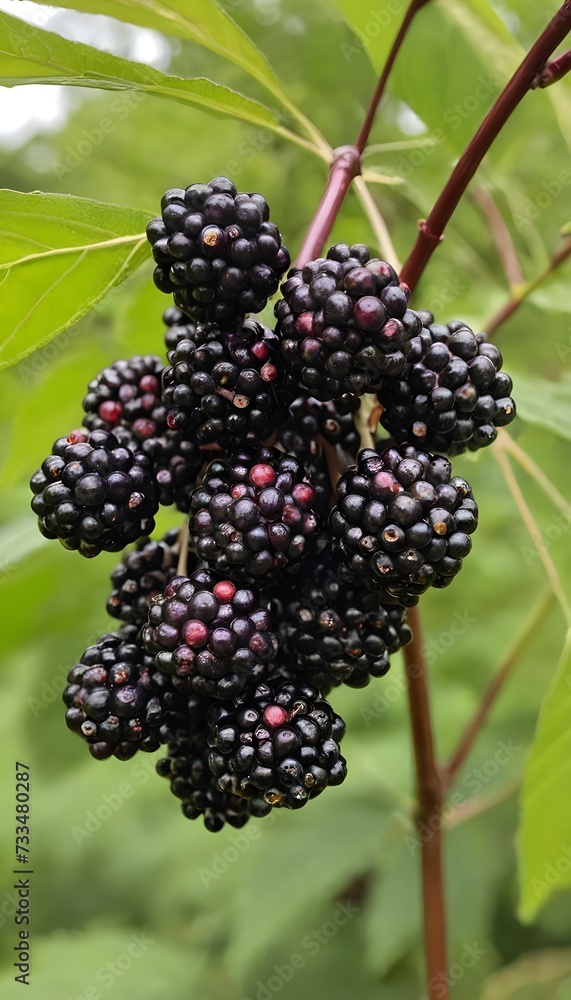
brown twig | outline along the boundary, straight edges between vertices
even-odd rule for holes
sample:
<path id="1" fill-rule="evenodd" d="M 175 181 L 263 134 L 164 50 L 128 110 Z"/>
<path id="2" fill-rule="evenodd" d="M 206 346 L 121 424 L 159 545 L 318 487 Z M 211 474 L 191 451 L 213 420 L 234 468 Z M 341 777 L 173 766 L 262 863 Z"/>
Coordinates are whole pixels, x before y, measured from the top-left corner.
<path id="1" fill-rule="evenodd" d="M 522 782 L 521 776 L 518 776 L 483 795 L 479 795 L 472 799 L 461 803 L 447 818 L 444 825 L 448 829 L 458 826 L 486 812 L 509 799 L 520 790 Z"/>
<path id="2" fill-rule="evenodd" d="M 536 77 L 532 85 L 533 89 L 539 88 L 543 89 L 550 86 L 562 79 L 565 75 L 571 71 L 571 50 L 568 50 L 559 56 L 548 62 L 540 73 Z"/>
<path id="3" fill-rule="evenodd" d="M 495 244 L 508 284 L 510 288 L 518 288 L 524 281 L 518 257 L 508 227 L 491 194 L 484 186 L 475 185 L 472 192 L 475 201 L 484 216 Z"/>
<path id="4" fill-rule="evenodd" d="M 445 787 L 449 788 L 458 772 L 467 759 L 479 734 L 483 727 L 508 677 L 520 659 L 536 629 L 544 620 L 546 615 L 554 602 L 554 595 L 551 588 L 546 588 L 524 625 L 486 689 L 474 714 L 467 725 L 455 750 L 444 772 Z"/>
<path id="5" fill-rule="evenodd" d="M 549 278 L 553 273 L 571 254 L 571 237 L 567 235 L 561 248 L 554 254 L 546 268 L 536 278 L 513 291 L 511 296 L 506 302 L 490 319 L 484 328 L 491 338 L 496 332 L 517 310 L 526 298 Z"/>
<path id="6" fill-rule="evenodd" d="M 396 58 L 402 46 L 411 24 L 417 12 L 430 1 L 428 0 L 411 0 L 405 14 L 404 18 L 390 51 L 380 76 L 360 132 L 355 145 L 359 153 L 362 154 L 367 144 L 378 107 L 381 101 Z"/>
<path id="7" fill-rule="evenodd" d="M 187 518 L 184 523 L 179 532 L 178 538 L 179 554 L 177 569 L 177 576 L 187 576 L 188 559 L 189 537 L 189 519 Z"/>
<path id="8" fill-rule="evenodd" d="M 412 288 L 416 285 L 433 253 L 443 238 L 443 233 L 469 183 L 492 144 L 523 98 L 531 88 L 535 79 L 551 54 L 563 40 L 571 29 L 571 0 L 564 0 L 563 4 L 548 24 L 500 95 L 455 166 L 450 177 L 428 217 L 420 223 L 418 237 L 401 273 L 401 279 Z"/>
<path id="9" fill-rule="evenodd" d="M 404 656 L 417 781 L 418 799 L 417 821 L 421 843 L 426 973 L 430 1000 L 448 1000 L 448 987 L 441 977 L 447 968 L 446 925 L 443 877 L 441 815 L 444 795 L 442 777 L 436 761 L 427 683 L 427 668 L 420 616 L 417 607 L 408 611 L 408 620 L 413 632 L 413 640 L 404 650 Z M 427 838 L 421 834 L 427 828 L 434 832 Z"/>

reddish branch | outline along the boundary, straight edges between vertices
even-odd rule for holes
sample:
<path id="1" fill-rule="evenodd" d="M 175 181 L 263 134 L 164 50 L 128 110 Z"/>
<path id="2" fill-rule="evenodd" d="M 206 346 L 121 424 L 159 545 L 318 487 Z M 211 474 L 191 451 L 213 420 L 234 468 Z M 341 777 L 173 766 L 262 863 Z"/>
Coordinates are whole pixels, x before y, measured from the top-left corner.
<path id="1" fill-rule="evenodd" d="M 413 632 L 413 639 L 404 652 L 412 736 L 414 749 L 418 796 L 417 825 L 421 844 L 426 968 L 430 1000 L 437 997 L 441 1000 L 447 1000 L 448 992 L 445 977 L 447 966 L 446 929 L 442 853 L 442 810 L 444 791 L 442 777 L 437 764 L 434 746 L 428 690 L 427 668 L 420 616 L 417 607 L 408 611 L 408 620 Z"/>
<path id="2" fill-rule="evenodd" d="M 551 54 L 564 39 L 571 29 L 571 0 L 566 0 L 533 46 L 514 75 L 504 89 L 459 160 L 428 218 L 420 223 L 417 241 L 402 270 L 401 277 L 411 288 L 416 285 L 433 253 L 443 238 L 443 232 L 474 174 L 499 133 L 531 87 Z"/>
<path id="3" fill-rule="evenodd" d="M 571 50 L 569 50 L 549 62 L 537 76 L 532 85 L 533 88 L 545 88 L 557 82 L 564 77 L 567 73 L 571 71 Z"/>

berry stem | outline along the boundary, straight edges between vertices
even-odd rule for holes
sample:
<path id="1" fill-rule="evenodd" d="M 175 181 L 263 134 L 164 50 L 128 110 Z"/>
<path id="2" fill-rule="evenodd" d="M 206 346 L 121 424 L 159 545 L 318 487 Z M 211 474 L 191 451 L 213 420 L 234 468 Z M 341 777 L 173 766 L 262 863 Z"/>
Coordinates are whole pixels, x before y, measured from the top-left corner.
<path id="1" fill-rule="evenodd" d="M 476 795 L 473 799 L 462 802 L 450 815 L 444 826 L 449 829 L 459 826 L 499 805 L 515 795 L 520 791 L 522 782 L 521 775 L 504 783 L 498 788 L 484 794 Z"/>
<path id="2" fill-rule="evenodd" d="M 540 466 L 525 451 L 504 429 L 500 429 L 500 444 L 513 458 L 518 464 L 540 487 L 571 524 L 571 506 Z M 494 443 L 493 448 L 499 447 Z"/>
<path id="3" fill-rule="evenodd" d="M 187 576 L 188 566 L 189 532 L 189 521 L 187 518 L 179 532 L 178 541 L 179 551 L 179 555 L 177 567 L 177 576 Z"/>
<path id="4" fill-rule="evenodd" d="M 474 714 L 468 723 L 452 756 L 444 771 L 446 789 L 449 789 L 455 777 L 469 756 L 474 744 L 511 672 L 527 649 L 538 628 L 544 623 L 546 617 L 554 602 L 554 594 L 552 588 L 548 587 L 543 592 L 528 616 L 501 664 L 490 681 Z"/>
<path id="5" fill-rule="evenodd" d="M 427 219 L 420 222 L 417 240 L 402 270 L 401 279 L 412 288 L 416 285 L 436 248 L 442 240 L 444 230 L 481 162 L 502 129 L 529 90 L 551 54 L 563 40 L 571 29 L 571 0 L 564 0 L 562 6 L 550 21 L 500 95 L 458 161 Z"/>
<path id="6" fill-rule="evenodd" d="M 424 934 L 427 988 L 429 1000 L 448 1000 L 447 970 L 446 924 L 442 851 L 441 814 L 444 792 L 442 776 L 436 761 L 427 682 L 427 668 L 420 615 L 417 608 L 411 608 L 408 613 L 408 620 L 413 632 L 413 639 L 404 649 L 404 656 L 417 781 L 418 805 L 416 817 L 421 845 L 424 921 Z M 424 835 L 427 829 L 431 835 Z"/>
<path id="7" fill-rule="evenodd" d="M 539 88 L 543 89 L 561 80 L 567 73 L 571 71 L 571 50 L 567 50 L 566 52 L 547 63 L 543 69 L 537 76 L 532 85 L 533 88 Z"/>
<path id="8" fill-rule="evenodd" d="M 497 331 L 516 311 L 525 299 L 548 279 L 553 273 L 571 254 L 571 236 L 567 236 L 559 250 L 553 255 L 545 269 L 534 279 L 512 290 L 512 295 L 500 309 L 493 315 L 484 328 L 491 338 Z"/>
<path id="9" fill-rule="evenodd" d="M 316 441 L 321 445 L 326 461 L 329 477 L 333 491 L 336 497 L 337 484 L 342 474 L 336 449 L 327 441 L 318 434 Z"/>
<path id="10" fill-rule="evenodd" d="M 398 54 L 402 46 L 411 24 L 417 12 L 430 1 L 428 0 L 411 0 L 401 25 L 393 43 L 372 97 L 360 132 L 355 145 L 359 153 L 363 153 L 368 141 L 378 107 L 384 94 L 387 82 Z"/>
<path id="11" fill-rule="evenodd" d="M 351 182 L 360 172 L 360 155 L 356 147 L 348 145 L 339 147 L 334 150 L 327 186 L 298 255 L 295 266 L 302 267 L 304 263 L 317 257 L 322 249 L 336 219 L 343 201 Z"/>
<path id="12" fill-rule="evenodd" d="M 473 192 L 473 198 L 488 224 L 501 263 L 510 289 L 516 292 L 524 283 L 523 277 L 518 257 L 508 227 L 491 194 L 487 188 L 479 185 L 474 185 Z"/>

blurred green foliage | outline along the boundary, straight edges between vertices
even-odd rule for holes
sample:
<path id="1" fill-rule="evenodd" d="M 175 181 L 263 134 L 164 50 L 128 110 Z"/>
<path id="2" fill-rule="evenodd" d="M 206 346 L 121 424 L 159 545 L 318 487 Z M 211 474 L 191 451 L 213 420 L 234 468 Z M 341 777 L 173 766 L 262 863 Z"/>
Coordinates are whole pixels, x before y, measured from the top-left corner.
<path id="1" fill-rule="evenodd" d="M 79 424 L 85 384 L 101 367 L 118 357 L 161 349 L 164 296 L 154 289 L 147 264 L 77 325 L 2 375 L 0 456 L 3 475 L 1 583 L 3 662 L 0 676 L 3 736 L 0 746 L 3 816 L 0 838 L 0 990 L 6 1000 L 20 995 L 13 968 L 14 764 L 17 758 L 32 768 L 32 999 L 153 1000 L 159 995 L 206 1000 L 344 998 L 416 1000 L 423 996 L 417 843 L 410 813 L 414 792 L 405 685 L 399 656 L 387 677 L 363 690 L 334 692 L 334 706 L 347 720 L 348 781 L 302 810 L 213 835 L 185 820 L 149 757 L 96 764 L 64 726 L 61 698 L 65 674 L 93 638 L 110 627 L 104 611 L 113 554 L 88 562 L 39 537 L 28 504 L 27 480 L 58 436 Z M 519 922 L 515 835 L 518 819 L 517 793 L 542 702 L 564 645 L 564 618 L 555 604 L 540 624 L 455 785 L 457 808 L 445 837 L 452 994 L 471 1000 L 567 1000 L 571 995 L 571 896 L 564 864 L 556 870 L 555 892 L 530 925 Z M 268 130 L 217 117 L 165 100 L 99 91 L 75 97 L 66 126 L 0 155 L 1 186 L 72 194 L 154 213 L 164 189 L 230 172 L 240 188 L 264 192 L 290 249 L 297 250 L 323 189 L 327 168 L 317 157 Z M 402 182 L 372 188 L 402 259 L 458 155 L 551 12 L 531 1 L 435 0 L 417 16 L 376 123 L 366 166 Z M 472 482 L 482 515 L 474 551 L 453 588 L 423 598 L 438 751 L 449 755 L 488 681 L 545 588 L 545 573 L 492 454 L 459 458 L 456 468 Z M 400 1 L 244 0 L 223 5 L 266 55 L 285 91 L 334 146 L 355 139 L 387 45 L 405 8 Z M 565 80 L 550 91 L 530 93 L 481 167 L 477 182 L 489 188 L 509 227 L 527 281 L 544 269 L 571 214 L 569 161 L 571 86 Z M 565 495 L 568 483 L 571 332 L 569 265 L 563 265 L 497 334 L 508 371 L 521 378 L 522 416 L 511 433 Z M 415 305 L 433 310 L 443 322 L 460 316 L 480 330 L 509 293 L 488 224 L 468 193 L 415 294 Z M 211 50 L 173 38 L 169 74 L 206 77 L 277 107 L 260 85 Z M 528 475 L 517 475 L 567 594 L 571 589 L 571 523 Z M 331 239 L 376 243 L 355 195 L 348 195 Z M 458 821 L 487 796 L 497 804 L 463 823 Z M 569 778 L 570 762 L 554 747 L 553 768 Z M 92 138 L 104 118 L 114 125 L 97 143 Z M 497 763 L 500 743 L 513 748 L 507 763 Z M 158 527 L 177 523 L 167 510 Z"/>

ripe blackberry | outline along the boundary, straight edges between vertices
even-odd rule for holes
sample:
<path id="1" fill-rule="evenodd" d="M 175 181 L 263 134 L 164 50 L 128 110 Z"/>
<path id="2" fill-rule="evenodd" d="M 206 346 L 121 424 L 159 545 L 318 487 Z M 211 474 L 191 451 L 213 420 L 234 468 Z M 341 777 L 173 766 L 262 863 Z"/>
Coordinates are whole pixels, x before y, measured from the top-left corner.
<path id="1" fill-rule="evenodd" d="M 166 427 L 158 437 L 148 439 L 140 444 L 140 451 L 149 458 L 153 465 L 155 481 L 160 491 L 159 501 L 163 505 L 174 505 L 183 512 L 189 512 L 191 495 L 196 486 L 199 473 L 206 460 L 205 454 L 196 443 L 183 431 L 175 431 Z"/>
<path id="2" fill-rule="evenodd" d="M 268 814 L 271 808 L 261 796 L 248 800 L 228 792 L 221 791 L 208 765 L 209 748 L 207 739 L 209 728 L 205 713 L 212 702 L 194 695 L 185 704 L 184 710 L 170 716 L 170 726 L 162 728 L 162 736 L 168 728 L 167 757 L 157 762 L 157 773 L 169 780 L 171 791 L 181 802 L 182 813 L 189 819 L 193 820 L 202 816 L 206 828 L 211 832 L 218 832 L 226 823 L 237 828 L 241 827 L 253 816 L 263 816 Z"/>
<path id="3" fill-rule="evenodd" d="M 193 321 L 175 306 L 170 306 L 163 314 L 163 321 L 165 325 L 164 338 L 165 347 L 167 351 L 173 350 L 182 339 L 193 339 L 196 331 L 197 324 Z"/>
<path id="4" fill-rule="evenodd" d="M 164 366 L 159 357 L 151 355 L 133 357 L 127 361 L 119 360 L 103 370 L 89 383 L 87 393 L 83 401 L 83 408 L 86 414 L 82 424 L 90 430 L 101 429 L 113 431 L 119 426 L 128 428 L 139 441 L 154 437 L 165 426 L 166 412 L 161 397 L 161 378 Z"/>
<path id="5" fill-rule="evenodd" d="M 454 321 L 446 326 L 435 323 L 432 313 L 422 312 L 423 327 L 421 333 L 413 339 L 407 364 L 399 379 L 385 381 L 377 393 L 384 410 L 380 421 L 395 439 L 453 455 L 490 445 L 497 435 L 496 427 L 510 424 L 516 414 L 515 403 L 511 397 L 512 381 L 506 373 L 500 371 L 504 359 L 497 347 L 487 342 L 485 334 L 475 335 L 469 327 L 460 321 Z"/>
<path id="6" fill-rule="evenodd" d="M 146 456 L 122 445 L 113 433 L 102 430 L 78 430 L 55 441 L 52 453 L 32 477 L 30 484 L 34 495 L 30 505 L 39 518 L 39 529 L 46 538 L 59 538 L 64 547 L 77 550 L 86 557 L 92 557 L 103 551 L 117 551 L 154 529 L 154 515 L 158 508 L 158 490 L 153 478 L 152 464 Z"/>
<path id="7" fill-rule="evenodd" d="M 127 623 L 141 627 L 147 622 L 149 605 L 153 598 L 163 593 L 169 581 L 175 576 L 179 554 L 178 538 L 179 534 L 178 529 L 170 529 L 161 541 L 144 537 L 139 540 L 135 549 L 124 554 L 121 562 L 114 569 L 111 574 L 113 589 L 107 601 L 107 611 L 109 615 Z"/>
<path id="8" fill-rule="evenodd" d="M 66 720 L 68 727 L 88 743 L 91 756 L 102 761 L 112 755 L 121 760 L 129 759 L 138 750 L 153 752 L 160 746 L 160 727 L 163 720 L 165 692 L 169 681 L 154 672 L 152 657 L 146 655 L 139 641 L 139 630 L 132 626 L 122 626 L 118 632 L 104 635 L 85 651 L 80 661 L 68 674 L 68 684 L 63 693 L 63 700 L 67 707 Z"/>
<path id="9" fill-rule="evenodd" d="M 410 347 L 410 341 L 422 328 L 421 319 L 408 306 L 410 291 L 405 284 L 399 284 L 398 276 L 390 264 L 370 257 L 370 253 L 366 246 L 338 244 L 328 251 L 327 257 L 311 261 L 301 269 L 292 269 L 281 289 L 282 297 L 275 306 L 276 330 L 280 338 L 282 359 L 286 367 L 308 393 L 321 400 L 329 400 L 345 396 L 345 406 L 350 408 L 352 398 L 377 390 L 385 377 L 395 377 L 403 370 Z"/>
<path id="10" fill-rule="evenodd" d="M 175 576 L 167 585 L 163 594 L 153 599 L 149 609 L 149 624 L 143 628 L 142 637 L 145 648 L 154 655 L 157 669 L 177 679 L 178 689 L 218 698 L 232 698 L 241 692 L 245 686 L 264 678 L 276 654 L 278 644 L 268 606 L 252 588 L 236 585 L 228 580 L 217 580 L 209 571 L 197 571 L 189 577 Z"/>
<path id="11" fill-rule="evenodd" d="M 446 458 L 417 451 L 413 446 L 387 448 L 380 455 L 372 449 L 364 449 L 359 456 L 357 467 L 344 474 L 338 482 L 338 504 L 330 514 L 329 527 L 350 569 L 372 590 L 378 593 L 382 602 L 411 606 L 417 603 L 419 595 L 431 586 L 441 588 L 450 584 L 472 546 L 470 535 L 476 528 L 478 512 L 469 484 L 459 477 L 451 478 L 451 464 Z"/>
<path id="12" fill-rule="evenodd" d="M 371 676 L 380 677 L 389 670 L 389 655 L 408 643 L 412 637 L 403 608 L 397 606 L 385 608 L 380 604 L 378 595 L 374 594 L 339 561 L 329 545 L 318 555 L 307 560 L 302 571 L 287 589 L 283 589 L 274 601 L 281 647 L 279 661 L 288 664 L 288 672 L 294 672 L 323 691 L 341 683 L 354 687 L 362 687 L 368 684 Z"/>
<path id="13" fill-rule="evenodd" d="M 173 292 L 176 305 L 193 320 L 211 320 L 225 324 L 248 313 L 259 313 L 264 309 L 268 298 L 277 291 L 280 277 L 289 267 L 290 257 L 277 227 L 269 221 L 269 208 L 264 198 L 258 194 L 238 193 L 234 184 L 226 178 L 218 177 L 206 184 L 192 184 L 186 189 L 171 189 L 162 197 L 162 217 L 153 219 L 147 227 L 147 234 L 157 266 L 154 273 L 155 284 L 162 292 Z"/>
<path id="14" fill-rule="evenodd" d="M 319 517 L 315 510 L 316 490 L 308 480 L 302 463 L 292 455 L 286 455 L 272 448 L 263 447 L 256 451 L 240 451 L 233 453 L 226 459 L 217 459 L 211 463 L 200 486 L 193 493 L 191 503 L 191 529 L 196 539 L 197 555 L 219 573 L 231 571 L 232 575 L 251 580 L 262 578 L 268 583 L 273 581 L 282 570 L 294 571 L 315 542 L 319 527 Z"/>
<path id="15" fill-rule="evenodd" d="M 216 443 L 224 447 L 259 444 L 270 436 L 275 428 L 286 419 L 288 411 L 283 398 L 283 379 L 279 362 L 278 341 L 274 334 L 257 321 L 249 319 L 234 332 L 230 332 L 202 344 L 190 339 L 182 340 L 169 355 L 170 366 L 165 370 L 163 396 L 168 408 L 167 423 L 172 428 L 181 428 L 200 445 Z"/>
<path id="16" fill-rule="evenodd" d="M 293 684 L 279 676 L 269 681 L 250 688 L 233 705 L 226 703 L 213 706 L 208 714 L 212 724 L 208 740 L 212 748 L 209 758 L 210 767 L 222 790 L 241 795 L 248 799 L 263 796 L 265 802 L 274 807 L 299 808 L 318 795 L 328 786 L 341 784 L 346 776 L 346 760 L 340 755 L 339 742 L 344 733 L 345 725 L 315 688 L 304 684 Z"/>
<path id="17" fill-rule="evenodd" d="M 290 406 L 289 420 L 279 428 L 279 440 L 289 450 L 301 454 L 319 436 L 340 450 L 345 466 L 355 460 L 360 447 L 360 437 L 352 413 L 341 413 L 332 401 L 327 403 L 305 396 L 296 399 Z"/>

